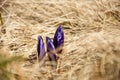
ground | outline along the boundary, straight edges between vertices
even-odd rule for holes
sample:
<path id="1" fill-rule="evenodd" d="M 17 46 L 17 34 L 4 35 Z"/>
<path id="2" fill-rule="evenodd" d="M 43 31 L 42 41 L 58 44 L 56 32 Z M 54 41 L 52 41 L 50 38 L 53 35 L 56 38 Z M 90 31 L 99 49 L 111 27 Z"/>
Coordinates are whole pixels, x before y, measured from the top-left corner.
<path id="1" fill-rule="evenodd" d="M 0 48 L 8 52 L 10 56 L 17 55 L 22 55 L 28 60 L 18 65 L 14 65 L 11 71 L 18 75 L 15 80 L 120 80 L 120 0 L 0 0 L 0 9 L 3 25 L 1 22 L 0 31 L 1 29 L 0 36 Z M 65 41 L 62 54 L 58 54 L 60 58 L 59 59 L 57 65 L 57 69 L 53 69 L 50 64 L 50 60 L 49 62 L 46 55 L 44 62 L 38 62 L 32 58 L 34 54 L 37 54 L 37 38 L 39 35 L 43 37 L 45 43 L 46 36 L 53 38 L 54 34 L 56 30 L 60 24 L 63 28 L 65 36 Z M 40 65 L 44 63 L 44 65 Z M 19 70 L 18 68 L 19 65 Z"/>

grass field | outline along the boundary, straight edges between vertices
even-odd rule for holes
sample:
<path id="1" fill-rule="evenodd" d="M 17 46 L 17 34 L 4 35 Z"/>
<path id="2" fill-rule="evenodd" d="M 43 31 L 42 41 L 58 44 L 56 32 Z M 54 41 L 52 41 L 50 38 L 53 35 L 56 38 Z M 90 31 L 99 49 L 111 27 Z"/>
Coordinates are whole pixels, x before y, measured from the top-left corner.
<path id="1" fill-rule="evenodd" d="M 0 14 L 1 12 L 0 21 L 0 53 L 7 53 L 5 58 L 22 54 L 25 59 L 22 63 L 14 63 L 4 69 L 11 72 L 12 76 L 6 80 L 120 80 L 120 0 L 0 0 Z M 52 64 L 48 61 L 48 57 L 46 56 L 44 62 L 37 62 L 33 55 L 37 53 L 37 39 L 38 35 L 42 35 L 45 43 L 46 36 L 53 38 L 56 30 L 59 25 L 62 25 L 65 35 L 65 41 L 63 51 L 61 55 L 60 53 L 57 65 L 57 69 L 53 69 L 50 65 Z M 3 73 L 0 69 L 0 77 Z"/>

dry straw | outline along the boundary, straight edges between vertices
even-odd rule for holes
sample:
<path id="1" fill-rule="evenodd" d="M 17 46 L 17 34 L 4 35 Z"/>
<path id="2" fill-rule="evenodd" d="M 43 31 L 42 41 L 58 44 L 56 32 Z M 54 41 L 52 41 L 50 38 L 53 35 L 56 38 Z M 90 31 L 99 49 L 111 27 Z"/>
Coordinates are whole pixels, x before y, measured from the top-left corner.
<path id="1" fill-rule="evenodd" d="M 120 1 L 118 0 L 1 0 L 0 3 L 0 10 L 2 14 L 2 17 L 3 25 L 0 26 L 0 48 L 2 47 L 10 53 L 10 55 L 22 54 L 26 59 L 30 55 L 37 54 L 36 50 L 37 44 L 37 36 L 39 35 L 43 36 L 44 40 L 45 40 L 46 35 L 51 37 L 52 38 L 55 31 L 58 26 L 58 25 L 62 25 L 65 33 L 65 41 L 63 53 L 59 55 L 60 57 L 58 61 L 57 69 L 53 70 L 50 66 L 51 63 L 48 60 L 46 55 L 45 62 L 37 63 L 33 55 L 29 58 L 33 57 L 30 62 L 26 61 L 22 64 L 22 69 L 24 73 L 20 73 L 21 76 L 23 74 L 23 80 L 120 80 L 120 24 Z M 44 66 L 39 64 L 44 63 Z"/>

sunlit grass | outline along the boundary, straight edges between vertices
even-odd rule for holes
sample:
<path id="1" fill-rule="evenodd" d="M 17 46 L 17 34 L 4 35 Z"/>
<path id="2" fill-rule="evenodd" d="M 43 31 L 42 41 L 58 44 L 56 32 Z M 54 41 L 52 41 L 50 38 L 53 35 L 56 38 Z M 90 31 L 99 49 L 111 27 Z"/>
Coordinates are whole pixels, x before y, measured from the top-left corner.
<path id="1" fill-rule="evenodd" d="M 8 50 L 8 52 L 12 55 L 16 55 L 21 54 L 29 60 L 31 60 L 30 62 L 25 61 L 23 64 L 22 69 L 17 69 L 16 67 L 16 70 L 25 71 L 23 75 L 23 73 L 20 74 L 25 76 L 25 80 L 82 80 L 119 80 L 120 78 L 120 1 L 118 0 L 2 0 L 1 4 L 1 8 L 2 18 L 0 18 L 0 20 L 4 23 L 0 29 L 5 29 L 6 33 L 5 34 L 4 30 L 0 32 L 4 34 L 1 34 L 0 39 L 3 43 L 1 47 L 2 47 Z M 48 56 L 45 57 L 45 62 L 38 63 L 35 59 L 34 56 L 28 56 L 31 55 L 36 55 L 37 53 L 37 39 L 38 35 L 42 36 L 45 43 L 45 37 L 48 36 L 53 39 L 53 33 L 54 35 L 56 28 L 60 25 L 62 25 L 65 35 L 65 42 L 63 50 L 63 53 L 59 55 L 60 57 L 58 61 L 57 69 L 55 70 L 51 68 L 50 63 L 48 60 Z M 15 59 L 13 57 L 11 58 L 5 58 L 6 63 L 2 64 L 3 65 L 8 65 L 9 61 L 12 63 L 11 59 Z M 8 78 L 9 76 L 9 70 L 8 72 Z M 15 66 L 13 65 L 13 63 L 11 67 Z M 7 70 L 6 67 L 5 70 Z"/>

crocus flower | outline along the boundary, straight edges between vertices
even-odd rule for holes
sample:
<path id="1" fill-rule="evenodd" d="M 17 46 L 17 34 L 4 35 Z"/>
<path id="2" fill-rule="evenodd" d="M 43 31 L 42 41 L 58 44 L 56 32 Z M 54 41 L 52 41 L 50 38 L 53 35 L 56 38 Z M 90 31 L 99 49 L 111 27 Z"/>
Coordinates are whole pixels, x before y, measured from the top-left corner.
<path id="1" fill-rule="evenodd" d="M 37 46 L 38 58 L 39 61 L 43 59 L 45 56 L 46 55 L 45 50 L 44 44 L 43 40 L 41 36 L 38 36 L 38 45 Z"/>
<path id="2" fill-rule="evenodd" d="M 56 55 L 55 48 L 53 44 L 53 43 L 49 37 L 46 37 L 47 50 L 49 59 L 51 61 L 56 61 L 57 63 L 58 56 Z"/>
<path id="3" fill-rule="evenodd" d="M 63 47 L 64 41 L 64 33 L 62 27 L 63 26 L 59 26 L 56 31 L 54 36 L 53 43 L 55 47 L 57 50 L 56 50 L 59 54 L 61 52 Z"/>

